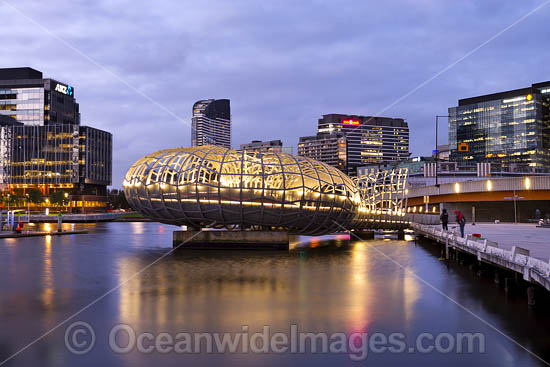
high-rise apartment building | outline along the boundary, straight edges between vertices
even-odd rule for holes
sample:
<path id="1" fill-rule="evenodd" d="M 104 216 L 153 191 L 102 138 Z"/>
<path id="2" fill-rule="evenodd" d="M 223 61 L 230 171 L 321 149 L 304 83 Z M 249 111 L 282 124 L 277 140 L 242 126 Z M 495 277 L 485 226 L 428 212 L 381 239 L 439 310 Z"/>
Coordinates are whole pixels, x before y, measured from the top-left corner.
<path id="1" fill-rule="evenodd" d="M 109 132 L 81 125 L 78 104 L 75 99 L 73 86 L 50 79 L 43 79 L 42 72 L 29 68 L 0 69 L 0 191 L 24 197 L 29 189 L 39 189 L 45 196 L 57 191 L 66 192 L 69 205 L 74 212 L 105 211 L 107 204 L 106 187 L 112 183 L 112 136 Z"/>
<path id="2" fill-rule="evenodd" d="M 231 148 L 231 122 L 230 103 L 229 99 L 210 99 L 198 101 L 193 105 L 192 126 L 191 137 L 192 135 L 192 146 L 211 145 L 219 145 L 227 148 Z"/>
<path id="3" fill-rule="evenodd" d="M 292 147 L 287 147 L 283 146 L 282 140 L 274 140 L 266 141 L 254 140 L 250 143 L 242 144 L 240 146 L 240 150 L 244 150 L 252 152 L 280 152 L 285 153 L 292 154 Z"/>
<path id="4" fill-rule="evenodd" d="M 345 136 L 340 133 L 335 134 L 319 133 L 313 136 L 300 137 L 298 145 L 298 155 L 314 159 L 338 168 L 347 173 L 347 145 Z"/>
<path id="5" fill-rule="evenodd" d="M 298 146 L 298 154 L 304 156 L 316 159 L 339 168 L 351 176 L 355 176 L 358 167 L 369 165 L 384 164 L 405 159 L 409 157 L 409 130 L 408 125 L 403 119 L 397 118 L 335 114 L 324 115 L 318 122 L 318 132 L 316 136 L 300 138 Z"/>
<path id="6" fill-rule="evenodd" d="M 449 130 L 450 160 L 466 166 L 484 162 L 491 163 L 493 170 L 504 172 L 550 172 L 550 82 L 543 82 L 524 88 L 459 100 L 458 106 L 449 108 Z"/>

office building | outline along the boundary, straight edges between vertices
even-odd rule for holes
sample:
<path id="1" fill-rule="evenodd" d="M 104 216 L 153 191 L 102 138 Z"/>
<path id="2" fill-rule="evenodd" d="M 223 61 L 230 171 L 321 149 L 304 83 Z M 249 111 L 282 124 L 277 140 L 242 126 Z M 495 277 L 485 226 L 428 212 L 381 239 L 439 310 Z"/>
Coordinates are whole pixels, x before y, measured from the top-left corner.
<path id="1" fill-rule="evenodd" d="M 493 170 L 513 172 L 524 172 L 541 173 L 550 172 L 550 81 L 531 85 L 530 87 L 459 100 L 458 106 L 449 108 L 449 130 L 450 160 L 466 166 L 474 166 L 478 163 L 483 162 L 490 163 Z"/>
<path id="2" fill-rule="evenodd" d="M 231 125 L 230 102 L 228 99 L 210 99 L 196 102 L 193 106 L 192 129 L 191 133 L 192 139 L 191 146 L 216 145 L 231 148 Z"/>
<path id="3" fill-rule="evenodd" d="M 347 172 L 347 145 L 345 136 L 340 133 L 331 134 L 325 133 L 320 133 L 313 136 L 300 137 L 298 145 L 298 155 L 314 159 L 338 168 L 344 172 Z"/>
<path id="4" fill-rule="evenodd" d="M 450 152 L 449 145 L 447 144 L 437 145 L 437 150 L 432 151 L 432 157 L 437 159 L 438 161 L 442 162 L 449 161 L 450 157 Z"/>
<path id="5" fill-rule="evenodd" d="M 73 86 L 48 78 L 44 79 L 41 72 L 31 68 L 25 67 L 23 68 L 10 68 L 0 69 L 0 114 L 9 116 L 26 125 L 35 125 L 39 126 L 58 123 L 65 124 L 80 124 L 79 106 L 75 99 Z"/>
<path id="6" fill-rule="evenodd" d="M 37 189 L 47 196 L 58 190 L 67 193 L 68 205 L 75 212 L 105 211 L 107 204 L 107 196 L 106 187 L 112 183 L 112 135 L 108 132 L 90 127 L 80 125 L 80 116 L 74 94 L 74 88 L 64 83 L 42 78 L 42 72 L 29 68 L 0 69 L 0 111 L 0 188 L 2 192 L 24 197 L 29 189 Z"/>
<path id="7" fill-rule="evenodd" d="M 240 146 L 240 150 L 245 150 L 249 152 L 280 152 L 290 154 L 292 154 L 292 147 L 284 147 L 282 141 L 280 140 L 262 141 L 258 140 L 254 140 L 250 143 L 242 144 Z"/>
<path id="8" fill-rule="evenodd" d="M 397 118 L 335 114 L 324 115 L 318 122 L 318 131 L 316 136 L 300 138 L 297 154 L 316 159 L 339 168 L 351 176 L 356 176 L 358 167 L 369 165 L 381 165 L 392 162 L 407 159 L 409 155 L 409 130 L 408 125 L 403 119 Z"/>

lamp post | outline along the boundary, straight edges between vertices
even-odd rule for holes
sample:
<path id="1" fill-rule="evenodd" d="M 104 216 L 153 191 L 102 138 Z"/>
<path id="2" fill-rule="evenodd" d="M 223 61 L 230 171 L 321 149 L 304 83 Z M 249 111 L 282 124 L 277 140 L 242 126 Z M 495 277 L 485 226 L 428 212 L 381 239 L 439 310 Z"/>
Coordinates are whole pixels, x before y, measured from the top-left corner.
<path id="1" fill-rule="evenodd" d="M 29 224 L 30 222 L 30 200 L 28 192 L 26 195 L 25 193 L 27 204 L 27 217 Z"/>
<path id="2" fill-rule="evenodd" d="M 68 212 L 68 194 L 66 191 L 64 194 L 64 198 L 65 198 L 64 202 L 66 209 L 67 214 Z"/>
<path id="3" fill-rule="evenodd" d="M 435 185 L 438 186 L 438 163 L 439 159 L 438 140 L 438 120 L 440 117 L 444 117 L 448 118 L 450 116 L 446 115 L 436 115 L 435 124 L 435 145 L 436 159 L 435 178 Z"/>

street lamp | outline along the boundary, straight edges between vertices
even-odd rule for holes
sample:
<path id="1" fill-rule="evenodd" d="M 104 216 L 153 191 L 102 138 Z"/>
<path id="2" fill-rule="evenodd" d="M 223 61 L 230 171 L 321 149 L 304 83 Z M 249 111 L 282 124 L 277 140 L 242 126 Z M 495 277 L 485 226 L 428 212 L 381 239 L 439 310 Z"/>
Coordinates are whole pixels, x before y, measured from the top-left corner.
<path id="1" fill-rule="evenodd" d="M 66 212 L 68 212 L 68 197 L 69 195 L 66 191 L 64 194 L 65 199 L 64 201 L 66 208 Z"/>
<path id="2" fill-rule="evenodd" d="M 436 158 L 435 177 L 435 185 L 438 186 L 438 164 L 439 158 L 438 139 L 438 120 L 441 116 L 443 118 L 447 118 L 450 116 L 448 115 L 436 115 L 435 126 L 435 146 Z"/>
<path id="3" fill-rule="evenodd" d="M 26 197 L 28 213 L 27 216 L 29 224 L 30 222 L 30 198 L 28 193 L 25 194 Z"/>

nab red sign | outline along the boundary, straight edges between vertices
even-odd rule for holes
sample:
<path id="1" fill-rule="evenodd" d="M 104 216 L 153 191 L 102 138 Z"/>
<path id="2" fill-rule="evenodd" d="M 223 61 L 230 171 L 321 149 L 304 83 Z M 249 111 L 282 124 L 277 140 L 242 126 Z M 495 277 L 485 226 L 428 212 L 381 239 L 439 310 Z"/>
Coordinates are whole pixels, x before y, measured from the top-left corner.
<path id="1" fill-rule="evenodd" d="M 351 120 L 344 120 L 343 119 L 342 124 L 347 125 L 358 125 L 360 124 L 359 120 L 353 120 L 349 119 Z"/>

